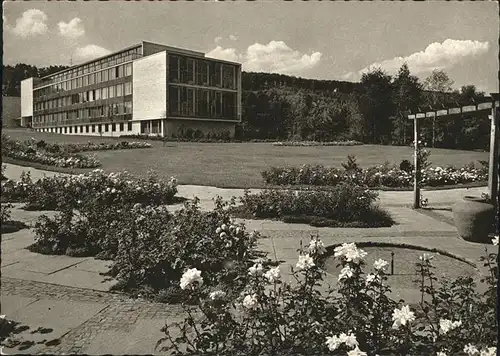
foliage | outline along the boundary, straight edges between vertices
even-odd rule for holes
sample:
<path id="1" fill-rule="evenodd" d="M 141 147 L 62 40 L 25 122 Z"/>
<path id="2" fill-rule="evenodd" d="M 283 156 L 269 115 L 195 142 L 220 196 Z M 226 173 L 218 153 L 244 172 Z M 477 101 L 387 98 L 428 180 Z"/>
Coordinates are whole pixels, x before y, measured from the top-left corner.
<path id="1" fill-rule="evenodd" d="M 394 222 L 385 211 L 373 205 L 377 198 L 377 193 L 352 184 L 340 184 L 328 191 L 304 191 L 282 190 L 265 190 L 256 194 L 250 194 L 247 190 L 241 199 L 242 206 L 236 211 L 242 211 L 256 218 L 276 218 L 283 219 L 289 222 L 313 222 L 317 225 L 338 226 L 351 226 L 370 227 L 391 226 Z"/>
<path id="2" fill-rule="evenodd" d="M 297 185 L 334 186 L 348 182 L 370 188 L 390 187 L 395 188 L 412 188 L 414 167 L 409 161 L 403 161 L 398 167 L 389 163 L 365 168 L 358 167 L 355 161 L 355 157 L 351 156 L 341 169 L 333 167 L 329 168 L 319 165 L 304 165 L 300 167 L 274 167 L 262 172 L 262 176 L 267 184 L 282 185 Z M 424 149 L 419 149 L 418 155 L 422 166 L 420 179 L 422 186 L 440 186 L 460 184 L 475 182 L 482 182 L 487 180 L 488 172 L 484 165 L 480 168 L 475 168 L 473 163 L 459 169 L 452 167 L 430 167 L 429 152 Z"/>
<path id="3" fill-rule="evenodd" d="M 363 145 L 363 143 L 358 141 L 350 140 L 348 141 L 335 141 L 331 142 L 313 141 L 282 141 L 276 142 L 272 145 L 277 146 L 298 146 L 302 147 L 321 146 L 348 146 Z"/>
<path id="4" fill-rule="evenodd" d="M 158 215 L 149 207 L 137 206 L 116 225 L 113 233 L 118 241 L 118 249 L 110 273 L 120 281 L 120 288 L 133 293 L 150 294 L 162 297 L 171 302 L 185 300 L 186 295 L 175 282 L 179 279 L 187 266 L 210 271 L 204 278 L 204 283 L 209 286 L 217 286 L 223 289 L 240 290 L 246 282 L 246 278 L 240 272 L 247 269 L 251 260 L 259 256 L 256 250 L 256 242 L 259 235 L 248 233 L 243 224 L 236 224 L 231 218 L 227 209 L 227 203 L 223 203 L 221 199 L 216 199 L 214 211 L 205 212 L 200 210 L 199 203 L 196 198 L 195 201 L 186 203 L 182 209 L 168 216 L 165 212 Z"/>
<path id="5" fill-rule="evenodd" d="M 65 152 L 52 152 L 45 149 L 46 146 L 40 142 L 33 139 L 25 142 L 16 141 L 11 139 L 2 133 L 2 144 L 1 148 L 2 152 L 2 156 L 18 160 L 38 163 L 51 166 L 61 167 L 84 168 L 94 168 L 100 166 L 99 162 L 95 157 Z"/>
<path id="6" fill-rule="evenodd" d="M 180 282 L 197 302 L 196 308 L 184 305 L 185 321 L 164 325 L 165 336 L 157 342 L 157 350 L 178 355 L 346 355 L 458 355 L 474 355 L 474 349 L 481 350 L 481 355 L 494 355 L 498 327 L 495 317 L 496 274 L 486 281 L 487 292 L 482 296 L 476 291 L 473 279 L 461 278 L 455 281 L 438 281 L 433 270 L 430 255 L 424 254 L 416 265 L 416 272 L 420 279 L 422 298 L 418 305 L 406 305 L 403 300 L 396 302 L 389 297 L 392 288 L 387 284 L 386 261 L 376 260 L 371 273 L 365 275 L 365 252 L 352 244 L 344 244 L 335 248 L 334 252 L 341 270 L 337 286 L 325 290 L 323 263 L 326 250 L 319 238 L 312 238 L 308 246 L 300 247 L 298 262 L 291 272 L 294 282 L 289 282 L 282 278 L 279 267 L 267 267 L 257 263 L 242 274 L 251 278 L 243 292 L 235 297 L 200 283 L 210 271 L 198 270 L 188 269 Z M 495 254 L 490 254 L 489 271 L 494 271 Z M 485 315 L 479 323 L 476 315 Z"/>
<path id="7" fill-rule="evenodd" d="M 54 153 L 59 153 L 61 152 L 74 153 L 90 151 L 112 150 L 127 149 L 150 148 L 151 144 L 143 142 L 136 142 L 122 141 L 114 143 L 104 143 L 102 142 L 97 144 L 89 141 L 88 143 L 82 144 L 77 144 L 71 143 L 67 144 L 47 143 L 46 144 L 44 140 L 40 140 L 35 143 L 39 148 L 42 148 L 49 152 Z"/>
<path id="8" fill-rule="evenodd" d="M 148 172 L 148 178 L 137 178 L 125 172 L 107 174 L 102 170 L 98 169 L 88 173 L 77 175 L 64 175 L 46 176 L 33 182 L 29 173 L 23 172 L 19 181 L 15 183 L 3 184 L 8 201 L 15 201 L 26 202 L 26 209 L 37 210 L 56 210 L 69 206 L 76 207 L 83 202 L 94 201 L 104 206 L 126 206 L 138 203 L 158 205 L 165 204 L 172 204 L 177 190 L 177 181 L 173 177 L 166 181 L 159 179 L 154 172 Z"/>

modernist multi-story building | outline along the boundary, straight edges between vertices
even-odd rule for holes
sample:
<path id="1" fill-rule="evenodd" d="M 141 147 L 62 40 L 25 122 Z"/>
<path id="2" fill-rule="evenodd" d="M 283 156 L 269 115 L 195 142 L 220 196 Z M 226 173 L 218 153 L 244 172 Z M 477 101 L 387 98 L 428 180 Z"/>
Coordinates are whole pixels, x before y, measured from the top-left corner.
<path id="1" fill-rule="evenodd" d="M 241 64 L 208 58 L 203 53 L 146 42 L 136 45 L 42 78 L 29 78 L 21 82 L 21 112 L 22 122 L 38 131 L 68 134 L 114 136 L 136 134 L 171 136 L 181 136 L 189 130 L 199 130 L 205 134 L 228 133 L 233 137 L 236 123 L 241 122 Z"/>

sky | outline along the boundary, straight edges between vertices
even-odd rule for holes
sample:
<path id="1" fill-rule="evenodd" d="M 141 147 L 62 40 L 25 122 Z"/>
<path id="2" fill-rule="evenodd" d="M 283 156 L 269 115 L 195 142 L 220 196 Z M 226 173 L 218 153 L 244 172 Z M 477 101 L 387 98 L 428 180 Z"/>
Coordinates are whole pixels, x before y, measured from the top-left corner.
<path id="1" fill-rule="evenodd" d="M 492 1 L 364 2 L 285 2 L 277 0 L 257 1 L 252 2 L 240 1 L 149 2 L 144 1 L 72 2 L 47 2 L 43 1 L 17 2 L 5 1 L 3 5 L 3 64 L 25 63 L 40 66 L 77 64 L 138 43 L 142 40 L 204 52 L 208 56 L 242 63 L 243 70 L 286 74 L 317 79 L 359 81 L 362 73 L 379 67 L 393 76 L 406 61 L 412 73 L 423 80 L 435 69 L 443 69 L 455 83 L 454 87 L 471 84 L 486 92 L 498 92 L 499 36 L 499 14 L 497 2 Z"/>

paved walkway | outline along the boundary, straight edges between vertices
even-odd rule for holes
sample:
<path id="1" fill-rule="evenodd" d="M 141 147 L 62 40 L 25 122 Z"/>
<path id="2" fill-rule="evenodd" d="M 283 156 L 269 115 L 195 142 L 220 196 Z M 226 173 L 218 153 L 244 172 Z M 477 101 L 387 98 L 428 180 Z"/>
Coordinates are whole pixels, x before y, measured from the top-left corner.
<path id="1" fill-rule="evenodd" d="M 106 271 L 109 263 L 91 258 L 79 258 L 63 256 L 45 256 L 29 252 L 24 248 L 33 242 L 33 232 L 27 229 L 2 236 L 1 290 L 2 314 L 30 326 L 32 330 L 40 326 L 53 329 L 51 333 L 42 335 L 23 332 L 22 337 L 39 343 L 23 351 L 4 349 L 7 353 L 102 354 L 154 354 L 154 344 L 163 336 L 160 330 L 167 318 L 169 322 L 179 319 L 180 307 L 130 299 L 123 295 L 109 293 L 108 289 L 114 282 L 99 274 Z M 381 202 L 391 214 L 398 224 L 391 227 L 374 229 L 316 228 L 302 224 L 290 224 L 266 220 L 243 220 L 249 230 L 254 229 L 269 237 L 260 240 L 260 248 L 269 254 L 269 258 L 281 261 L 285 279 L 291 277 L 285 273 L 297 260 L 297 249 L 301 240 L 307 242 L 311 235 L 319 235 L 328 246 L 346 242 L 382 242 L 417 246 L 444 251 L 476 263 L 487 245 L 468 243 L 459 238 L 451 221 L 449 206 L 461 196 L 472 193 L 477 194 L 485 189 L 475 189 L 465 190 L 432 191 L 427 193 L 431 206 L 435 201 L 441 210 L 417 212 L 405 206 L 411 201 L 411 192 L 381 192 Z M 202 208 L 209 209 L 213 207 L 212 198 L 218 194 L 226 198 L 242 194 L 243 190 L 192 186 L 180 186 L 179 195 L 188 198 L 198 196 L 201 200 Z M 40 178 L 43 174 L 51 175 L 56 174 L 7 164 L 6 176 L 17 180 L 22 170 L 30 170 L 34 179 Z M 21 210 L 17 204 L 13 211 L 13 218 L 32 224 L 42 212 L 32 212 Z M 419 300 L 415 290 L 395 289 L 393 295 L 411 301 Z M 54 340 L 54 346 L 46 346 L 42 340 Z"/>

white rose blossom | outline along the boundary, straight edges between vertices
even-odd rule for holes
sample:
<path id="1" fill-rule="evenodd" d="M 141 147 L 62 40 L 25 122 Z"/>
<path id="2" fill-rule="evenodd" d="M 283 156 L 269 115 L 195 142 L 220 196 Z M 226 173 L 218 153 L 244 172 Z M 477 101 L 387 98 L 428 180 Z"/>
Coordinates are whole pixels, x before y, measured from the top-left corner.
<path id="1" fill-rule="evenodd" d="M 446 356 L 448 355 L 444 352 L 440 351 L 441 352 L 437 352 L 436 356 Z"/>
<path id="2" fill-rule="evenodd" d="M 469 344 L 466 345 L 463 350 L 469 356 L 474 356 L 480 353 L 477 347 L 469 343 Z"/>
<path id="3" fill-rule="evenodd" d="M 280 270 L 279 266 L 276 266 L 278 267 L 272 268 L 265 273 L 264 276 L 270 283 L 274 283 L 275 281 L 279 280 L 280 276 Z"/>
<path id="4" fill-rule="evenodd" d="M 244 298 L 242 303 L 245 308 L 248 309 L 252 309 L 256 307 L 258 302 L 256 293 L 252 295 L 246 295 Z"/>
<path id="5" fill-rule="evenodd" d="M 496 246 L 499 245 L 499 239 L 500 239 L 499 235 L 496 235 L 492 240 L 492 244 Z"/>
<path id="6" fill-rule="evenodd" d="M 482 350 L 481 349 L 480 356 L 496 356 L 497 354 L 497 348 L 495 347 L 489 347 L 489 348 Z"/>
<path id="7" fill-rule="evenodd" d="M 349 335 L 345 334 L 346 333 L 342 333 L 339 335 L 333 335 L 331 336 L 326 338 L 326 344 L 330 351 L 333 351 L 343 344 L 345 344 L 349 347 L 353 348 L 357 348 L 358 346 L 358 342 L 355 335 L 353 333 L 349 333 Z"/>
<path id="8" fill-rule="evenodd" d="M 366 283 L 367 285 L 379 280 L 379 277 L 376 275 L 371 273 L 366 276 Z"/>
<path id="9" fill-rule="evenodd" d="M 433 259 L 434 257 L 433 255 L 426 253 L 425 253 L 418 258 L 422 261 L 429 261 Z"/>
<path id="10" fill-rule="evenodd" d="M 348 352 L 347 351 L 347 356 L 367 356 L 367 353 L 362 351 L 356 346 L 356 348 Z"/>
<path id="11" fill-rule="evenodd" d="M 402 325 L 406 325 L 415 320 L 415 316 L 413 312 L 410 309 L 408 305 L 404 306 L 400 309 L 394 309 L 393 316 L 392 315 L 393 325 L 393 329 L 397 329 Z"/>
<path id="12" fill-rule="evenodd" d="M 226 295 L 227 294 L 223 291 L 219 290 L 215 291 L 214 291 L 209 294 L 209 298 L 212 300 L 221 299 L 225 297 Z"/>
<path id="13" fill-rule="evenodd" d="M 204 284 L 203 283 L 203 279 L 201 276 L 201 271 L 195 268 L 191 268 L 193 269 L 188 269 L 182 276 L 180 282 L 180 288 L 184 290 L 188 288 L 194 288 L 194 284 L 197 283 L 200 285 Z"/>
<path id="14" fill-rule="evenodd" d="M 327 252 L 323 242 L 321 240 L 317 239 L 314 239 L 310 241 L 308 249 L 310 253 L 317 253 L 318 255 L 322 255 Z"/>
<path id="15" fill-rule="evenodd" d="M 340 246 L 337 246 L 334 250 L 334 257 L 344 257 L 348 263 L 349 262 L 358 263 L 359 261 L 360 260 L 364 258 L 367 254 L 364 250 L 358 249 L 354 243 L 344 243 Z"/>
<path id="16" fill-rule="evenodd" d="M 445 319 L 441 319 L 440 322 L 440 333 L 443 335 L 447 334 L 450 331 L 462 325 L 462 323 L 459 319 L 459 321 L 453 321 Z"/>
<path id="17" fill-rule="evenodd" d="M 342 343 L 342 342 L 338 336 L 332 335 L 334 336 L 328 337 L 326 339 L 326 344 L 330 352 L 331 351 L 335 351 Z"/>
<path id="18" fill-rule="evenodd" d="M 302 270 L 306 270 L 314 266 L 315 266 L 313 259 L 309 254 L 305 254 L 307 255 L 300 255 L 298 261 L 296 265 L 296 267 L 299 271 Z"/>
<path id="19" fill-rule="evenodd" d="M 353 275 L 353 270 L 349 267 L 351 266 L 347 265 L 341 271 L 338 278 L 338 281 L 340 281 L 344 279 L 351 278 Z"/>
<path id="20" fill-rule="evenodd" d="M 254 276 L 262 274 L 263 268 L 263 267 L 261 263 L 257 263 L 248 269 L 249 273 L 249 275 Z"/>
<path id="21" fill-rule="evenodd" d="M 381 270 L 385 270 L 385 268 L 388 264 L 388 262 L 382 259 L 379 259 L 375 261 L 373 266 L 377 271 Z"/>

